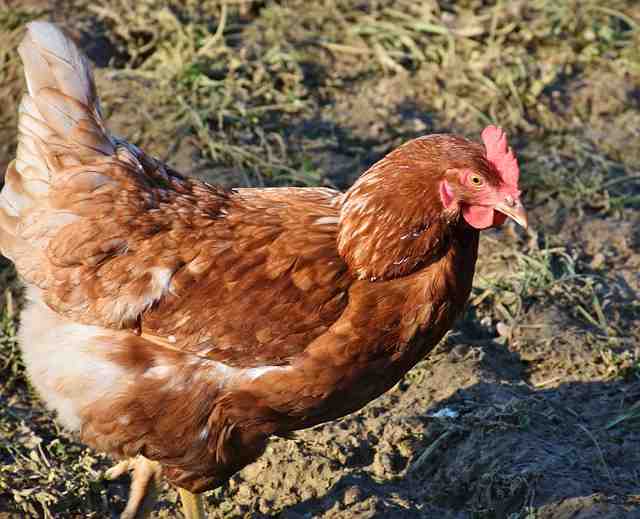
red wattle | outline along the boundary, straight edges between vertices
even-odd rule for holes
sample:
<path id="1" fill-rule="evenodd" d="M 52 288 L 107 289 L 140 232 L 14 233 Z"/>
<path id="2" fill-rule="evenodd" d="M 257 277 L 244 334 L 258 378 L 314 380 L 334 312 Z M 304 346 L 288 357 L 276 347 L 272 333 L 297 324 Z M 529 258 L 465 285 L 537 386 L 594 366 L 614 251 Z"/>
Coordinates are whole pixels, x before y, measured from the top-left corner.
<path id="1" fill-rule="evenodd" d="M 463 216 L 469 225 L 477 229 L 485 229 L 491 227 L 494 223 L 494 215 L 495 211 L 492 207 L 467 205 L 463 207 Z"/>

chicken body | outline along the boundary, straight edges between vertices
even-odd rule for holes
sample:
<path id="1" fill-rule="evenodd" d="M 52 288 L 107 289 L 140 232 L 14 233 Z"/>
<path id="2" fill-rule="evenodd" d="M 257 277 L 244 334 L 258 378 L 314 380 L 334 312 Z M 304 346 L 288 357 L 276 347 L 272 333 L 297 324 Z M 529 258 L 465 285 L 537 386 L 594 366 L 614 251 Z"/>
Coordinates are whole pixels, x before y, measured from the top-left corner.
<path id="1" fill-rule="evenodd" d="M 31 381 L 65 426 L 78 432 L 84 442 L 119 459 L 140 455 L 161 463 L 165 477 L 178 486 L 197 493 L 218 486 L 262 453 L 269 438 L 352 413 L 390 388 L 440 341 L 463 309 L 471 289 L 480 229 L 490 226 L 504 213 L 524 222 L 516 184 L 500 169 L 514 165 L 501 132 L 484 147 L 457 136 L 437 135 L 416 139 L 395 150 L 363 175 L 348 192 L 301 188 L 225 190 L 182 175 L 107 132 L 103 123 L 89 67 L 73 43 L 53 25 L 35 21 L 20 48 L 30 93 L 22 100 L 17 158 L 8 168 L 0 202 L 0 249 L 14 261 L 28 288 L 29 303 L 21 316 L 20 342 Z M 481 175 L 487 193 L 481 196 L 474 175 Z M 491 159 L 493 152 L 504 154 L 506 167 Z"/>

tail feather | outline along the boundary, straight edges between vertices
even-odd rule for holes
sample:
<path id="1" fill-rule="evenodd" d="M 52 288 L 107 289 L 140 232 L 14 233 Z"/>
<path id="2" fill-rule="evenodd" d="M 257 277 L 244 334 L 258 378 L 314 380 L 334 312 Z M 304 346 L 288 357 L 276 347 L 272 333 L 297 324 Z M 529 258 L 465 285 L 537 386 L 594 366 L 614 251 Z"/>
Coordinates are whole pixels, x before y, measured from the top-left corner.
<path id="1" fill-rule="evenodd" d="M 20 105 L 19 114 L 18 146 L 16 156 L 16 167 L 25 177 L 46 180 L 50 180 L 48 168 L 43 147 L 43 143 L 54 141 L 56 137 L 55 131 L 46 124 L 32 98 L 28 96 L 24 96 Z"/>
<path id="2" fill-rule="evenodd" d="M 22 59 L 29 93 L 25 95 L 20 106 L 19 136 L 20 142 L 17 154 L 16 168 L 19 174 L 30 178 L 48 181 L 58 166 L 51 156 L 60 156 L 59 150 L 80 162 L 86 155 L 111 154 L 114 150 L 114 144 L 104 124 L 89 63 L 72 41 L 55 25 L 45 22 L 36 21 L 29 24 L 26 35 L 18 48 Z"/>
<path id="3" fill-rule="evenodd" d="M 57 90 L 88 107 L 94 106 L 97 98 L 95 87 L 89 66 L 85 58 L 67 36 L 56 26 L 46 22 L 36 21 L 29 24 L 27 34 L 21 43 L 18 50 L 24 64 L 29 94 L 37 99 L 38 92 L 46 88 Z"/>
<path id="4" fill-rule="evenodd" d="M 56 174 L 70 167 L 85 164 L 99 156 L 114 154 L 115 144 L 104 124 L 89 62 L 73 42 L 56 26 L 46 22 L 36 21 L 28 24 L 26 34 L 18 49 L 23 62 L 28 90 L 21 101 L 19 111 L 18 144 L 16 158 L 7 169 L 0 198 L 0 249 L 4 255 L 14 259 L 24 254 L 27 249 L 31 250 L 34 245 L 26 239 L 26 228 L 30 226 L 30 222 L 49 207 L 47 196 Z M 52 218 L 52 222 L 61 222 L 61 218 Z"/>

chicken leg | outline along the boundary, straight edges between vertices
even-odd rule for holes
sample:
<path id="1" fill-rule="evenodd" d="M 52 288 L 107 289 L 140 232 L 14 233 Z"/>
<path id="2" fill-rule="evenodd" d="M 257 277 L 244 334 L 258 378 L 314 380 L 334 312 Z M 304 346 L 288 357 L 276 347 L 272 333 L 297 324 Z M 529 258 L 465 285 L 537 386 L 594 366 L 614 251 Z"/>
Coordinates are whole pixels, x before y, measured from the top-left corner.
<path id="1" fill-rule="evenodd" d="M 205 519 L 206 516 L 202 499 L 200 494 L 194 494 L 184 489 L 178 488 L 182 504 L 185 519 Z"/>

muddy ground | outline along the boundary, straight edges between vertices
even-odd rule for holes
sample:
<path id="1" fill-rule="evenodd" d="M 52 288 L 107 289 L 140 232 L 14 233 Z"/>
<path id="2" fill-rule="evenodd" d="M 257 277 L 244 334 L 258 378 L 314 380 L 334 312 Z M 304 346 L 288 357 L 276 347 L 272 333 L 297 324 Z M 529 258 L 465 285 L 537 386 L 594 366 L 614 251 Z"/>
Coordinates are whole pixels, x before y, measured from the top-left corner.
<path id="1" fill-rule="evenodd" d="M 506 127 L 520 158 L 532 228 L 528 233 L 511 226 L 484 235 L 473 295 L 466 316 L 440 346 L 389 392 L 353 416 L 300 433 L 294 440 L 273 440 L 265 456 L 205 498 L 210 517 L 353 518 L 457 518 L 553 519 L 640 518 L 640 51 L 640 5 L 634 0 L 535 2 L 358 0 L 301 2 L 204 1 L 0 1 L 0 168 L 4 169 L 15 150 L 17 104 L 23 84 L 15 50 L 24 22 L 38 17 L 61 22 L 76 36 L 97 67 L 97 83 L 113 131 L 163 158 L 181 171 L 227 185 L 329 185 L 346 188 L 365 168 L 402 141 L 428 132 L 455 131 L 474 137 L 490 121 Z M 0 517 L 117 517 L 127 498 L 127 481 L 106 482 L 100 475 L 112 463 L 59 429 L 26 381 L 15 338 L 22 293 L 10 263 L 2 260 L 0 282 L 3 289 L 0 344 Z M 175 491 L 166 487 L 153 517 L 179 517 Z"/>

